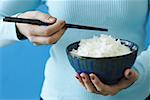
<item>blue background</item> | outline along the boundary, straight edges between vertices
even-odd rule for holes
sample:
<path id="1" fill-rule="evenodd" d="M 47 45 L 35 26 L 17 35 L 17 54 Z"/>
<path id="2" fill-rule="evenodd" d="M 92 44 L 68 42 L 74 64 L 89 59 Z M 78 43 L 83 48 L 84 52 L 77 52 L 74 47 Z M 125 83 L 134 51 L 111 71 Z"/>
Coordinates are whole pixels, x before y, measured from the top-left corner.
<path id="1" fill-rule="evenodd" d="M 44 78 L 44 69 L 47 58 L 48 60 L 49 54 L 49 50 L 50 46 L 41 46 L 37 47 L 32 45 L 32 44 L 27 41 L 22 41 L 0 49 L 0 100 L 39 100 L 41 90 Z"/>
<path id="2" fill-rule="evenodd" d="M 45 64 L 49 56 L 49 52 L 50 46 L 41 46 L 37 47 L 32 45 L 32 44 L 27 41 L 20 41 L 20 42 L 13 44 L 3 48 L 0 48 L 0 100 L 39 100 L 42 86 L 44 78 L 44 74 Z M 45 1 L 47 0 L 40 0 L 42 1 L 40 5 L 36 10 L 43 12 L 48 14 L 48 8 L 45 4 Z"/>

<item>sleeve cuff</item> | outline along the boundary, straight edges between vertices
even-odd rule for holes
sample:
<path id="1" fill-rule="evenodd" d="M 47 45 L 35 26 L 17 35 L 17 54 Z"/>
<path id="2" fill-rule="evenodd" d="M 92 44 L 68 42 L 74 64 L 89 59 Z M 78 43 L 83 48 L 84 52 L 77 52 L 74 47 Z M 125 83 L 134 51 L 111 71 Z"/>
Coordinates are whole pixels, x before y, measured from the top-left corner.
<path id="1" fill-rule="evenodd" d="M 138 74 L 138 78 L 134 83 L 133 85 L 137 85 L 141 82 L 145 80 L 145 76 L 144 78 L 145 74 L 145 72 L 143 67 L 141 66 L 143 65 L 137 62 L 134 64 L 133 70 L 135 70 Z"/>
<path id="2" fill-rule="evenodd" d="M 16 27 L 15 23 L 3 22 L 1 18 L 1 23 L 0 28 L 2 33 L 0 37 L 2 41 L 3 40 L 4 42 L 4 40 L 11 41 L 19 41 L 19 40 L 16 33 Z M 16 17 L 20 14 L 17 14 L 12 17 Z"/>

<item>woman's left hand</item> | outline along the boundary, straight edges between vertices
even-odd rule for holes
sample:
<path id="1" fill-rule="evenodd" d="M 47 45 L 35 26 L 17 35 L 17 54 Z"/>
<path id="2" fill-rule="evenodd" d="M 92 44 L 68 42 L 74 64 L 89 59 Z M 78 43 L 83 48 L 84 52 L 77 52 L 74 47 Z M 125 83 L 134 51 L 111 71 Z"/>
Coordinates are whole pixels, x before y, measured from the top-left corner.
<path id="1" fill-rule="evenodd" d="M 124 75 L 125 77 L 117 84 L 110 86 L 111 85 L 107 85 L 101 82 L 101 81 L 96 75 L 92 74 L 88 75 L 84 73 L 79 74 L 81 75 L 77 74 L 76 77 L 83 87 L 85 87 L 85 89 L 89 92 L 99 94 L 105 96 L 111 96 L 115 95 L 120 91 L 123 89 L 127 88 L 131 85 L 137 80 L 138 76 L 137 72 L 134 71 L 130 69 L 126 69 L 128 70 L 125 70 Z"/>

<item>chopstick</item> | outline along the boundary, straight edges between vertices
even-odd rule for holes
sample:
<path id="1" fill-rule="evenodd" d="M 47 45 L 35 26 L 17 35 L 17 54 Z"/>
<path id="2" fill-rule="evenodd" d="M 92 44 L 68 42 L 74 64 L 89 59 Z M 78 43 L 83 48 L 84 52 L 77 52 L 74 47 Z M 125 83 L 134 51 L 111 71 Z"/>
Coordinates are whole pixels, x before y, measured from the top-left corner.
<path id="1" fill-rule="evenodd" d="M 87 26 L 80 25 L 70 24 L 66 24 L 67 27 L 70 28 L 82 29 L 89 30 L 102 31 L 108 31 L 108 29 L 95 27 Z"/>
<path id="2" fill-rule="evenodd" d="M 20 18 L 14 17 L 7 17 L 3 18 L 3 21 L 8 22 L 22 23 L 30 24 L 37 25 L 45 25 L 46 26 L 51 25 L 51 24 L 40 21 L 41 20 L 31 19 Z M 66 24 L 66 27 L 69 28 L 82 29 L 89 30 L 102 31 L 108 31 L 108 29 L 95 27 L 80 25 L 70 24 Z"/>

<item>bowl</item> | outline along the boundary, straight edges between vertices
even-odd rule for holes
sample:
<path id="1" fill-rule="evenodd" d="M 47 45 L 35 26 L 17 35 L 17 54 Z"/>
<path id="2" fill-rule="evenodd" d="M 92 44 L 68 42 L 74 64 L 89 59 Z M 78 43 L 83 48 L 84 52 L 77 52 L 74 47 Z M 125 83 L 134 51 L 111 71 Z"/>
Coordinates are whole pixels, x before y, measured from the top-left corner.
<path id="1" fill-rule="evenodd" d="M 66 52 L 70 63 L 77 73 L 83 73 L 83 72 L 88 74 L 93 73 L 97 75 L 103 83 L 110 85 L 117 84 L 124 76 L 124 72 L 127 68 L 131 68 L 133 65 L 136 59 L 138 50 L 138 45 L 133 42 L 127 40 L 121 39 L 120 40 L 121 44 L 123 44 L 131 49 L 131 53 L 124 55 L 112 57 L 95 58 L 89 57 L 85 57 L 77 55 L 74 55 L 70 53 L 74 48 L 76 51 L 79 46 L 80 41 L 71 44 L 66 48 Z"/>

